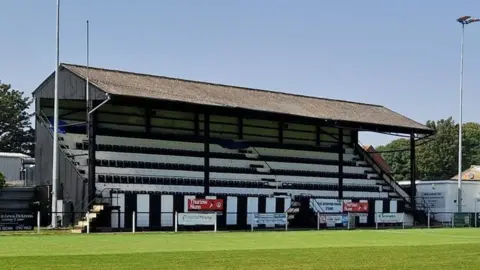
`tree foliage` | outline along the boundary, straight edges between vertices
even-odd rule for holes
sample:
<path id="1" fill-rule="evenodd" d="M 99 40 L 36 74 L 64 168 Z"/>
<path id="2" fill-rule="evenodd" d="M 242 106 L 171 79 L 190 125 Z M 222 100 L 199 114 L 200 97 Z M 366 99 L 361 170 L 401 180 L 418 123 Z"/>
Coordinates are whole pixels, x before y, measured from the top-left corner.
<path id="1" fill-rule="evenodd" d="M 435 121 L 429 121 L 425 124 L 436 131 L 435 135 L 428 139 L 427 143 L 420 141 L 417 142 L 416 151 L 417 178 L 424 180 L 448 179 L 457 174 L 458 164 L 458 126 L 452 118 Z M 408 139 L 397 139 L 384 146 L 377 147 L 377 152 L 388 151 L 381 154 L 386 161 L 392 168 L 396 180 L 410 180 L 410 153 L 409 151 L 410 143 Z M 462 133 L 463 137 L 462 156 L 462 169 L 465 170 L 471 166 L 480 164 L 480 124 L 476 123 L 464 123 Z M 391 152 L 395 150 L 405 150 L 407 151 Z"/>
<path id="2" fill-rule="evenodd" d="M 10 85 L 4 84 L 0 84 L 0 152 L 15 152 L 33 155 L 34 143 L 34 131 L 31 126 L 30 117 L 28 110 L 33 101 L 30 97 L 24 97 L 24 93 L 17 90 L 12 89 Z"/>
<path id="3" fill-rule="evenodd" d="M 406 139 L 397 139 L 384 146 L 380 146 L 375 149 L 380 152 L 384 151 L 382 156 L 390 167 L 394 173 L 395 179 L 401 179 L 399 180 L 409 179 L 410 169 L 410 151 L 404 151 L 392 152 L 398 150 L 405 150 L 409 149 L 410 145 L 410 141 Z"/>
<path id="4" fill-rule="evenodd" d="M 4 187 L 6 184 L 5 176 L 4 176 L 2 172 L 0 172 L 0 189 Z"/>

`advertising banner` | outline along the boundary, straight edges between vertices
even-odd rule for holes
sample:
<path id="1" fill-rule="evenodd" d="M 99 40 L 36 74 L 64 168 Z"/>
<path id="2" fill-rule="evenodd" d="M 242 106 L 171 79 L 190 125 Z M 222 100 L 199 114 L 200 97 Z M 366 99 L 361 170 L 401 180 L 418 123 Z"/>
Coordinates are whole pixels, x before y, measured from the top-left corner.
<path id="1" fill-rule="evenodd" d="M 314 204 L 314 208 L 316 212 L 325 213 L 341 213 L 343 209 L 343 205 L 342 201 L 335 199 L 312 199 L 312 200 Z"/>
<path id="2" fill-rule="evenodd" d="M 343 210 L 344 212 L 359 213 L 368 213 L 368 202 L 343 202 Z"/>
<path id="3" fill-rule="evenodd" d="M 347 225 L 348 221 L 348 215 L 344 214 L 334 215 L 321 215 L 320 213 L 319 220 L 320 224 L 326 224 L 328 228 L 329 227 L 335 227 L 335 224 L 342 224 L 345 226 Z"/>
<path id="4" fill-rule="evenodd" d="M 189 199 L 188 202 L 188 210 L 191 211 L 223 211 L 224 207 L 223 200 L 221 199 Z"/>
<path id="5" fill-rule="evenodd" d="M 261 225 L 285 225 L 287 222 L 287 214 L 285 213 L 257 213 L 253 215 L 254 224 Z"/>
<path id="6" fill-rule="evenodd" d="M 444 209 L 445 207 L 445 203 L 446 199 L 445 192 L 420 192 L 417 198 L 417 204 L 421 205 L 426 203 L 427 204 L 429 208 L 438 209 Z"/>
<path id="7" fill-rule="evenodd" d="M 178 213 L 178 224 L 181 225 L 193 226 L 196 225 L 215 225 L 217 216 L 215 213 Z"/>
<path id="8" fill-rule="evenodd" d="M 404 214 L 402 213 L 376 213 L 375 216 L 375 222 L 380 223 L 402 223 L 404 220 Z"/>
<path id="9" fill-rule="evenodd" d="M 8 213 L 0 213 L 0 231 L 10 231 L 29 230 L 33 230 L 35 223 L 35 215 L 32 213 L 19 213 L 12 212 Z"/>

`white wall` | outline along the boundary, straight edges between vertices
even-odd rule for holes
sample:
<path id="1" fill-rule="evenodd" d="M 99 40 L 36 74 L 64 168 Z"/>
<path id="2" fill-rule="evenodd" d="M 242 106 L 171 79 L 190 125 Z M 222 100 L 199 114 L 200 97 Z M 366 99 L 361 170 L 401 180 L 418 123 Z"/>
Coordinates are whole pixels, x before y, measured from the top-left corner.
<path id="1" fill-rule="evenodd" d="M 432 212 L 440 213 L 443 212 L 457 212 L 458 207 L 456 202 L 458 191 L 458 185 L 457 181 L 446 180 L 442 181 L 422 181 L 424 182 L 417 181 L 417 197 L 423 197 L 429 205 Z M 480 211 L 480 203 L 476 203 L 476 198 L 480 198 L 480 182 L 474 181 L 462 181 L 462 212 L 475 212 L 475 204 L 477 207 L 476 211 Z"/>
<path id="2" fill-rule="evenodd" d="M 0 171 L 5 177 L 6 181 L 18 180 L 22 180 L 20 178 L 21 162 L 21 158 L 19 157 L 6 157 L 0 156 Z"/>

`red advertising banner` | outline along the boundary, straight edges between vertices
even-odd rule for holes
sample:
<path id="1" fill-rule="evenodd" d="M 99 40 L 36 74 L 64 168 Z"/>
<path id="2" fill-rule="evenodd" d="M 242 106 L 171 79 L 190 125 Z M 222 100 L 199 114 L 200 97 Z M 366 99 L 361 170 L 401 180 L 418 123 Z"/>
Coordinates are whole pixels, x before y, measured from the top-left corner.
<path id="1" fill-rule="evenodd" d="M 344 202 L 343 205 L 343 211 L 346 212 L 359 213 L 363 213 L 368 212 L 368 202 Z"/>
<path id="2" fill-rule="evenodd" d="M 222 199 L 188 199 L 188 210 L 191 211 L 223 211 L 224 207 Z"/>

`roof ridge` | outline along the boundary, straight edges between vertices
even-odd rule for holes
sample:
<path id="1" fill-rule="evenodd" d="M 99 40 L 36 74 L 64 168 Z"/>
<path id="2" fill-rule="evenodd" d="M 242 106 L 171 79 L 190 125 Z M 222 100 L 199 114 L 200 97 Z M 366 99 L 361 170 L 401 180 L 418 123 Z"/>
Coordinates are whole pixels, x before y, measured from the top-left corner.
<path id="1" fill-rule="evenodd" d="M 134 72 L 124 70 L 103 68 L 95 67 L 90 66 L 89 69 L 94 69 L 104 71 L 121 73 L 135 75 L 164 79 L 181 81 L 189 83 L 199 83 L 207 85 L 216 86 L 227 87 L 245 90 L 261 92 L 265 92 L 285 95 L 297 97 L 301 97 L 319 100 L 331 101 L 338 102 L 356 104 L 370 106 L 375 107 L 386 108 L 381 105 L 361 102 L 345 100 L 335 99 L 298 94 L 284 92 L 278 91 L 261 89 L 234 85 L 223 84 L 215 83 L 204 81 L 199 81 L 193 80 L 174 77 L 169 77 L 165 76 Z M 66 67 L 70 66 L 82 68 L 87 68 L 86 66 L 82 65 L 66 63 L 61 63 L 61 65 Z"/>

